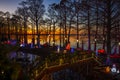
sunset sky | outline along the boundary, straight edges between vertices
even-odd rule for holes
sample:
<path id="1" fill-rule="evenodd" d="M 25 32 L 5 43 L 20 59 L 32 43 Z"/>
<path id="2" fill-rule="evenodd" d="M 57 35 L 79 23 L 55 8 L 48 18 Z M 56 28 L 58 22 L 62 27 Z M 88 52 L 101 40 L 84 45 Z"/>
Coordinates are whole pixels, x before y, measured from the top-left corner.
<path id="1" fill-rule="evenodd" d="M 0 0 L 0 11 L 6 12 L 7 11 L 11 12 L 9 13 L 14 13 L 14 12 L 17 8 L 19 6 L 18 3 L 22 2 L 20 1 L 25 1 L 23 0 Z M 44 3 L 43 3 L 45 6 L 47 8 L 49 4 L 53 3 L 57 3 L 61 0 L 44 0 Z"/>

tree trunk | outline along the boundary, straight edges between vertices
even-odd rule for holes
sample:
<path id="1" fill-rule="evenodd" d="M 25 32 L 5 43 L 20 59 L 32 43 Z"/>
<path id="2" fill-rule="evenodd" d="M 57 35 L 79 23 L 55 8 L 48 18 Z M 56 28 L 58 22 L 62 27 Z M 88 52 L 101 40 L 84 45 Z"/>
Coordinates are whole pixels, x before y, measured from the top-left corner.
<path id="1" fill-rule="evenodd" d="M 61 47 L 62 42 L 61 38 L 62 38 L 61 34 L 62 28 L 61 30 L 62 24 L 61 22 L 60 25 L 60 49 Z"/>
<path id="2" fill-rule="evenodd" d="M 9 18 L 7 19 L 8 29 L 8 38 L 10 41 L 10 27 Z"/>
<path id="3" fill-rule="evenodd" d="M 26 45 L 27 43 L 27 24 L 25 19 L 24 21 L 24 41 Z"/>
<path id="4" fill-rule="evenodd" d="M 50 25 L 49 36 L 49 46 L 51 43 L 51 23 Z"/>
<path id="5" fill-rule="evenodd" d="M 105 20 L 104 18 L 103 30 L 103 47 L 102 47 L 105 51 L 105 40 L 106 42 L 105 33 Z"/>
<path id="6" fill-rule="evenodd" d="M 99 17 L 98 12 L 98 7 L 97 0 L 96 1 L 96 9 L 97 7 L 96 12 L 96 27 L 95 38 L 94 51 L 96 51 L 96 44 L 98 43 L 96 43 L 98 32 L 98 15 Z"/>
<path id="7" fill-rule="evenodd" d="M 66 20 L 67 22 L 66 17 L 66 10 L 65 12 L 65 47 L 67 44 L 67 29 Z"/>
<path id="8" fill-rule="evenodd" d="M 36 24 L 37 34 L 37 44 L 40 49 L 40 35 L 38 25 L 38 20 L 36 20 Z M 36 17 L 36 19 L 37 19 L 37 18 Z"/>
<path id="9" fill-rule="evenodd" d="M 32 39 L 33 47 L 35 44 L 35 33 L 34 28 L 34 24 L 32 22 Z"/>
<path id="10" fill-rule="evenodd" d="M 68 37 L 68 42 L 70 42 L 70 38 L 71 30 L 71 19 L 69 25 Z"/>
<path id="11" fill-rule="evenodd" d="M 90 26 L 90 11 L 88 9 L 88 50 L 91 50 L 91 44 L 90 33 L 90 29 L 91 31 Z"/>
<path id="12" fill-rule="evenodd" d="M 53 22 L 53 46 L 55 46 L 55 22 Z"/>
<path id="13" fill-rule="evenodd" d="M 78 18 L 78 13 L 77 16 L 77 41 L 76 39 L 77 44 L 77 48 L 79 48 L 79 29 Z"/>
<path id="14" fill-rule="evenodd" d="M 107 29 L 107 54 L 111 54 L 111 1 L 109 0 L 107 0 L 107 27 L 106 25 Z"/>

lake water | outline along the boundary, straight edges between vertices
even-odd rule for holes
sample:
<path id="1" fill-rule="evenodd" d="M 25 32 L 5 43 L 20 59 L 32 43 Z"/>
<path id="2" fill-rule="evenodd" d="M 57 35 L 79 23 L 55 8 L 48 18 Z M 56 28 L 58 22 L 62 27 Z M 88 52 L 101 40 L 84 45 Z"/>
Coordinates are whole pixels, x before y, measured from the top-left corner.
<path id="1" fill-rule="evenodd" d="M 51 42 L 50 46 L 51 45 L 54 43 L 52 43 L 53 41 L 53 37 L 52 39 L 53 35 L 49 36 L 50 35 L 40 35 L 40 43 L 43 44 L 47 42 L 49 42 L 49 38 L 50 40 L 50 44 Z M 84 49 L 87 50 L 88 48 L 88 40 L 87 36 L 79 36 L 79 41 L 78 39 L 79 43 L 79 47 L 82 47 L 82 40 L 84 44 Z M 70 42 L 71 48 L 76 48 L 77 46 L 77 36 L 75 35 L 70 35 Z M 59 35 L 55 35 L 55 43 L 56 45 L 60 45 L 60 37 Z M 94 37 L 91 37 L 91 50 L 94 50 Z M 33 36 L 31 35 L 27 35 L 28 43 L 31 43 L 32 41 Z M 103 44 L 101 43 L 97 43 L 96 46 L 96 50 L 99 49 L 101 49 Z M 37 43 L 36 38 L 37 40 L 37 36 L 35 35 L 34 35 L 35 41 L 35 43 Z M 24 41 L 24 36 L 21 36 L 21 41 Z M 11 39 L 15 39 L 15 36 L 14 35 L 10 36 L 13 38 Z M 64 36 L 61 36 L 62 38 L 61 40 L 63 44 L 63 37 Z M 114 48 L 113 46 L 112 52 L 113 54 L 114 50 L 115 46 Z M 118 52 L 118 45 L 117 47 L 117 54 Z M 105 48 L 106 50 L 106 47 Z"/>

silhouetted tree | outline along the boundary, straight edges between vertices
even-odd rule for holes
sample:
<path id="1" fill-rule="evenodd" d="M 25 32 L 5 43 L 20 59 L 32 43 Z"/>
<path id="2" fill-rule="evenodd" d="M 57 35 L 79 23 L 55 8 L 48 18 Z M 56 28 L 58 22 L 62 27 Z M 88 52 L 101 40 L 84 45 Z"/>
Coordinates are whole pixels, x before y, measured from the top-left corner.
<path id="1" fill-rule="evenodd" d="M 23 1 L 20 3 L 21 7 L 18 7 L 17 11 L 16 12 L 17 15 L 18 13 L 18 17 L 19 15 L 22 19 L 20 20 L 24 21 L 22 23 L 24 27 L 24 43 L 28 44 L 27 43 L 27 27 L 28 15 L 28 11 L 27 13 L 28 9 L 26 6 L 26 2 L 24 1 Z"/>
<path id="2" fill-rule="evenodd" d="M 4 12 L 0 11 L 0 34 L 1 40 L 4 36 L 4 31 L 3 33 L 4 23 L 4 19 L 3 15 L 4 17 Z"/>
<path id="3" fill-rule="evenodd" d="M 10 41 L 10 14 L 11 13 L 7 12 L 5 14 L 7 21 L 7 30 L 8 38 Z"/>
<path id="4" fill-rule="evenodd" d="M 53 46 L 55 46 L 55 34 L 56 28 L 57 16 L 58 12 L 57 14 L 56 9 L 57 4 L 53 3 L 54 4 L 49 5 L 48 12 L 48 16 L 51 21 L 51 25 L 53 25 L 53 32 L 52 30 L 53 34 L 52 32 L 53 36 Z"/>
<path id="5" fill-rule="evenodd" d="M 43 0 L 26 0 L 26 4 L 28 8 L 28 14 L 31 19 L 35 24 L 36 25 L 37 37 L 37 43 L 39 47 L 40 42 L 40 38 L 39 25 L 40 21 L 42 18 L 45 11 L 45 8 L 43 4 Z"/>

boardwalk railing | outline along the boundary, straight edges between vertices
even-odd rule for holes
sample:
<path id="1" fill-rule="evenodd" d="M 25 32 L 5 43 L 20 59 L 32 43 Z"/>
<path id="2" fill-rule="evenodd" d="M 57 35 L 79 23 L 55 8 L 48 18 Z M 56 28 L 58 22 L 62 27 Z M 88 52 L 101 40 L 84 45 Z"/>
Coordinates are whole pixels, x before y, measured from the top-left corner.
<path id="1" fill-rule="evenodd" d="M 42 75 L 45 74 L 45 70 L 51 68 L 51 67 L 60 66 L 67 64 L 73 64 L 79 62 L 77 61 L 82 61 L 90 59 L 90 58 L 93 59 L 93 58 L 96 59 L 96 57 L 94 53 L 90 54 L 53 54 L 45 59 L 45 61 L 38 62 L 40 63 L 36 65 L 38 66 L 32 70 L 31 78 L 34 79 L 38 78 L 37 77 Z"/>

